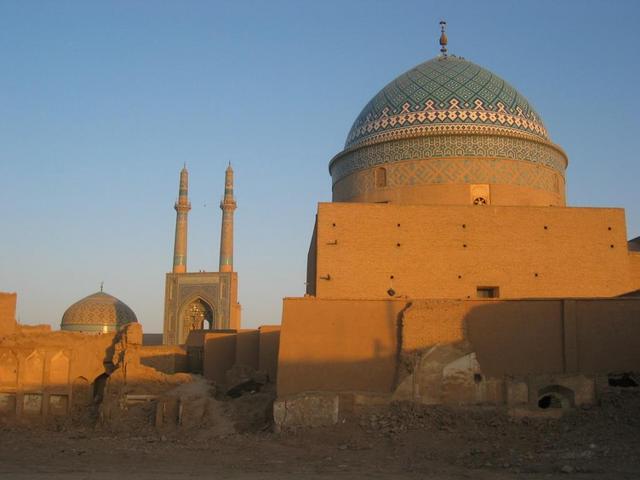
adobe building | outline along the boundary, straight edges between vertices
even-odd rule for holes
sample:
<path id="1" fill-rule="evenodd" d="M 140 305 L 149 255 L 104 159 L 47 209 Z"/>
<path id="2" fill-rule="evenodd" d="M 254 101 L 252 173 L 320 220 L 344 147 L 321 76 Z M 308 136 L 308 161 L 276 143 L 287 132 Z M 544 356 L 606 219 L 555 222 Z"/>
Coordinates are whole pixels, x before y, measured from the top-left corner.
<path id="1" fill-rule="evenodd" d="M 173 272 L 166 275 L 163 341 L 164 345 L 185 345 L 190 331 L 239 329 L 241 321 L 241 307 L 238 301 L 238 275 L 233 270 L 233 244 L 234 212 L 237 207 L 233 191 L 233 170 L 230 163 L 225 173 L 225 186 L 224 197 L 220 204 L 222 214 L 219 272 L 187 272 L 187 243 L 188 213 L 191 207 L 188 197 L 188 173 L 185 165 L 180 174 L 179 195 L 175 207 L 177 213 L 176 220 L 173 266 Z"/>
<path id="2" fill-rule="evenodd" d="M 640 370 L 640 300 L 624 297 L 640 289 L 640 253 L 634 240 L 628 245 L 624 210 L 619 208 L 578 208 L 566 206 L 565 177 L 569 159 L 561 147 L 552 141 L 538 113 L 522 94 L 497 75 L 466 59 L 448 54 L 443 22 L 440 55 L 403 73 L 375 95 L 359 114 L 347 136 L 344 149 L 328 162 L 334 201 L 319 204 L 307 260 L 307 290 L 304 298 L 284 298 L 275 415 L 279 425 L 333 423 L 360 403 L 405 400 L 427 403 L 471 404 L 480 403 L 529 407 L 555 399 L 558 404 L 591 403 L 608 375 Z"/>

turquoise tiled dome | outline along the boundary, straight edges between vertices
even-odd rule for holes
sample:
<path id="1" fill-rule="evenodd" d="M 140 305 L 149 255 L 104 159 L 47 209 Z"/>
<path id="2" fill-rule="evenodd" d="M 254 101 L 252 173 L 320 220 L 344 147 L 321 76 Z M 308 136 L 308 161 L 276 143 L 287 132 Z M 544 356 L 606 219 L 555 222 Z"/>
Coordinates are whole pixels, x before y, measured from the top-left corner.
<path id="1" fill-rule="evenodd" d="M 61 323 L 61 330 L 86 332 L 89 333 L 98 333 L 115 332 L 128 323 L 137 322 L 136 314 L 124 303 L 115 297 L 101 291 L 99 291 L 80 300 L 69 307 L 63 315 Z"/>
<path id="2" fill-rule="evenodd" d="M 355 121 L 347 137 L 345 149 L 362 144 L 424 134 L 453 133 L 487 133 L 498 131 L 528 134 L 548 141 L 547 132 L 539 116 L 526 99 L 504 80 L 487 70 L 463 58 L 452 56 L 439 56 L 416 66 L 398 77 L 382 89 L 364 108 Z"/>

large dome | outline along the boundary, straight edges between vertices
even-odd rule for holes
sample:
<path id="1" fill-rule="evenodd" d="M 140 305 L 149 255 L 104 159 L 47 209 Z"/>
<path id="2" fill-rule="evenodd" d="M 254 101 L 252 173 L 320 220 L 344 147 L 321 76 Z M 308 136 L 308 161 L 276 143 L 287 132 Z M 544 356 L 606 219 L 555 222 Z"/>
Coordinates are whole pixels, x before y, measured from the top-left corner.
<path id="1" fill-rule="evenodd" d="M 345 149 L 370 139 L 387 139 L 432 131 L 443 133 L 449 129 L 474 132 L 484 127 L 513 129 L 548 139 L 545 128 L 539 116 L 526 99 L 504 80 L 485 69 L 467 60 L 452 56 L 440 56 L 420 64 L 401 75 L 384 87 L 364 108 L 355 121 L 347 138 Z"/>
<path id="2" fill-rule="evenodd" d="M 61 330 L 78 331 L 90 333 L 98 333 L 115 332 L 128 323 L 137 322 L 136 314 L 124 303 L 118 299 L 106 293 L 100 291 L 86 297 L 75 303 L 68 308 L 63 315 L 61 323 Z"/>
<path id="3" fill-rule="evenodd" d="M 344 150 L 333 158 L 329 167 L 333 181 L 334 201 L 389 201 L 403 203 L 438 203 L 465 204 L 474 197 L 468 193 L 469 185 L 484 185 L 491 196 L 483 199 L 486 203 L 503 204 L 564 205 L 564 175 L 568 160 L 561 148 L 551 142 L 540 117 L 525 97 L 497 75 L 463 58 L 443 55 L 420 64 L 399 76 L 376 94 L 357 117 L 347 137 Z"/>

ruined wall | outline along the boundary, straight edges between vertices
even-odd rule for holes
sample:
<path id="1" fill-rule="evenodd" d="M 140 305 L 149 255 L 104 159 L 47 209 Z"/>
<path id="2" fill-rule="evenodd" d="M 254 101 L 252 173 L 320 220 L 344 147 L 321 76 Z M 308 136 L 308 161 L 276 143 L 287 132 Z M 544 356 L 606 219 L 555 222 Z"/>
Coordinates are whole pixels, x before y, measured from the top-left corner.
<path id="1" fill-rule="evenodd" d="M 522 298 L 600 296 L 613 296 L 628 292 L 634 284 L 627 247 L 624 211 L 620 209 L 472 206 L 423 206 L 380 204 L 335 204 L 323 203 L 318 206 L 316 296 L 320 298 L 389 298 L 390 292 L 393 297 L 426 298 L 477 298 L 477 287 L 498 287 L 500 298 Z"/>
<path id="2" fill-rule="evenodd" d="M 186 349 L 180 346 L 166 346 L 162 345 L 152 346 L 143 345 L 138 350 L 141 364 L 155 369 L 166 374 L 170 374 L 188 371 L 188 362 Z"/>
<path id="3" fill-rule="evenodd" d="M 15 320 L 16 302 L 17 297 L 15 293 L 10 293 L 0 292 L 0 337 L 14 333 L 16 329 L 16 318 Z"/>
<path id="4" fill-rule="evenodd" d="M 476 354 L 485 374 L 494 376 L 526 374 L 563 371 L 563 346 L 562 301 L 547 300 L 543 301 L 535 300 L 506 301 L 480 300 L 472 301 L 429 300 L 413 302 L 403 317 L 402 353 L 420 352 L 438 345 L 468 343 Z"/>
<path id="5" fill-rule="evenodd" d="M 56 416 L 64 416 L 75 410 L 85 408 L 93 399 L 93 386 L 97 379 L 105 374 L 104 360 L 109 357 L 114 338 L 114 334 L 92 335 L 74 332 L 57 332 L 49 333 L 25 329 L 15 334 L 4 338 L 0 342 L 0 419 L 5 420 L 39 421 Z"/>
<path id="6" fill-rule="evenodd" d="M 412 398 L 434 403 L 470 400 L 500 402 L 504 400 L 503 384 L 490 379 L 541 375 L 600 374 L 640 370 L 640 300 L 634 298 L 587 300 L 423 300 L 410 303 L 400 301 L 320 299 L 309 297 L 297 299 L 285 299 L 279 360 L 278 395 L 282 397 L 309 392 L 365 392 L 389 395 L 400 390 L 400 398 Z"/>
<path id="7" fill-rule="evenodd" d="M 334 391 L 357 391 L 388 392 L 393 388 L 396 371 L 396 357 L 398 341 L 398 324 L 400 311 L 406 306 L 407 301 L 321 300 L 310 297 L 301 299 L 287 298 L 283 304 L 283 319 L 280 342 L 277 389 L 280 396 L 311 390 Z"/>
<path id="8" fill-rule="evenodd" d="M 279 340 L 279 326 L 265 326 L 255 330 L 250 329 L 234 331 L 203 332 L 201 340 L 195 335 L 190 335 L 192 345 L 186 348 L 197 348 L 196 345 L 200 340 L 202 347 L 202 372 L 205 378 L 221 384 L 226 383 L 226 372 L 236 365 L 262 371 L 266 373 L 273 382 L 277 375 L 277 364 Z"/>

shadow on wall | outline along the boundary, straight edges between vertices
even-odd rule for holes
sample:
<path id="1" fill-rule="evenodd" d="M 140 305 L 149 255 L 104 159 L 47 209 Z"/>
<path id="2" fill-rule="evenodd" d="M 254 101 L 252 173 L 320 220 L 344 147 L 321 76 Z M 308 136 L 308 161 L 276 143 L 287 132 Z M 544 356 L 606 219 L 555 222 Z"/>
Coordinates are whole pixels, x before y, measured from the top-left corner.
<path id="1" fill-rule="evenodd" d="M 594 397 L 596 376 L 607 376 L 622 372 L 640 372 L 640 299 L 463 301 L 450 300 L 390 301 L 370 300 L 333 300 L 305 298 L 285 300 L 279 360 L 278 397 L 284 399 L 310 392 L 343 393 L 434 404 L 505 403 L 533 405 L 546 395 L 566 398 L 571 403 L 589 403 Z"/>
<path id="2" fill-rule="evenodd" d="M 3 337 L 0 341 L 0 419 L 18 419 L 28 421 L 67 416 L 88 418 L 97 413 L 97 407 L 103 399 L 105 387 L 110 376 L 116 372 L 129 369 L 135 379 L 142 377 L 164 380 L 167 375 L 186 370 L 186 352 L 178 347 L 142 347 L 141 342 L 141 328 L 139 324 L 130 324 L 116 334 L 93 335 L 76 332 L 45 332 L 38 330 L 17 328 L 14 334 Z"/>

